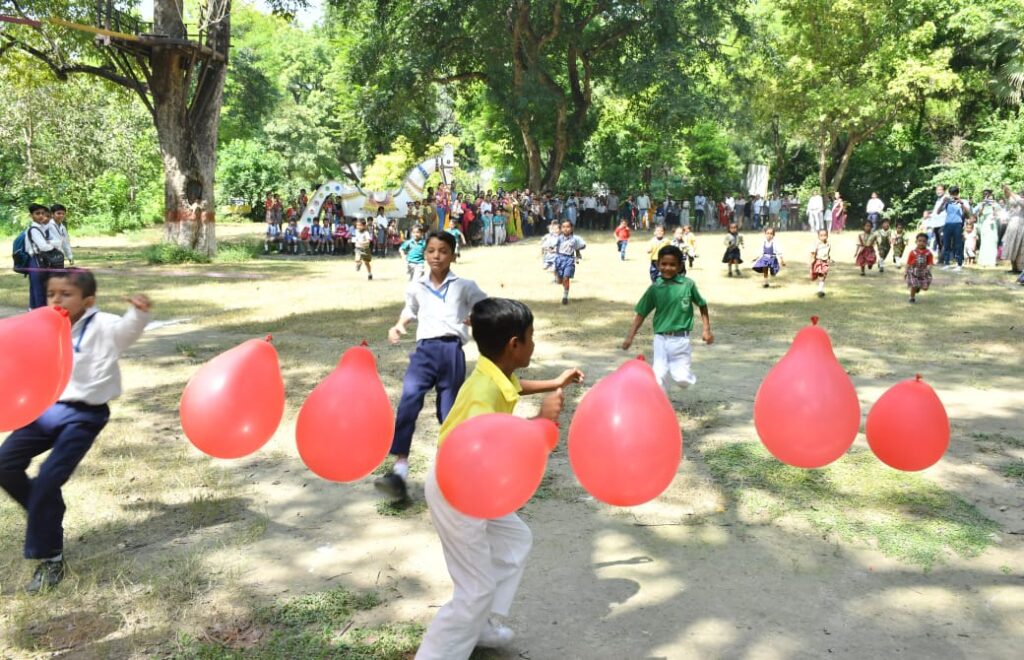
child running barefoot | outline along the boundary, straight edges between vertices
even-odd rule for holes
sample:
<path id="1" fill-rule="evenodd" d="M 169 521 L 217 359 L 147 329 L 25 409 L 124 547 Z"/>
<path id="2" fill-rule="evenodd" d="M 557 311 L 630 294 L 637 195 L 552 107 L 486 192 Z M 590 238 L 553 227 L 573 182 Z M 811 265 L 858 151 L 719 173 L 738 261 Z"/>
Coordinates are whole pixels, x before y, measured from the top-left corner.
<path id="1" fill-rule="evenodd" d="M 920 291 L 928 290 L 932 281 L 931 267 L 934 263 L 934 256 L 928 248 L 928 235 L 920 232 L 916 237 L 916 247 L 911 252 L 908 258 L 905 279 L 910 291 L 909 303 L 916 303 L 916 296 Z"/>
<path id="2" fill-rule="evenodd" d="M 669 240 L 665 235 L 665 231 L 664 226 L 660 225 L 654 228 L 653 236 L 648 244 L 648 253 L 650 261 L 649 270 L 649 274 L 652 284 L 656 281 L 659 275 L 658 262 L 658 254 L 660 249 L 669 244 Z"/>
<path id="3" fill-rule="evenodd" d="M 581 257 L 580 252 L 587 247 L 582 238 L 575 236 L 573 232 L 573 225 L 566 219 L 561 225 L 561 232 L 556 245 L 555 274 L 563 288 L 562 304 L 567 306 L 571 280 L 575 274 L 575 267 Z"/>
<path id="4" fill-rule="evenodd" d="M 688 224 L 682 228 L 683 235 L 682 236 L 684 247 L 681 248 L 688 262 L 688 266 L 691 270 L 697 257 L 697 241 L 696 236 Z"/>
<path id="5" fill-rule="evenodd" d="M 549 233 L 541 240 L 541 246 L 542 264 L 545 271 L 555 271 L 556 251 L 560 235 L 558 222 L 552 221 L 549 225 Z M 556 277 L 555 281 L 558 281 Z"/>
<path id="6" fill-rule="evenodd" d="M 707 344 L 713 343 L 708 307 L 693 281 L 683 275 L 683 253 L 677 246 L 667 245 L 660 250 L 658 260 L 660 279 L 650 286 L 635 307 L 636 316 L 622 345 L 622 350 L 628 350 L 646 317 L 654 310 L 653 328 L 655 333 L 652 366 L 659 385 L 667 391 L 669 379 L 682 389 L 696 384 L 696 379 L 691 369 L 691 359 L 692 349 L 690 337 L 694 319 L 693 306 L 699 307 L 703 326 L 702 337 Z"/>
<path id="7" fill-rule="evenodd" d="M 742 276 L 738 265 L 742 263 L 741 254 L 741 249 L 743 246 L 743 237 L 739 234 L 737 223 L 730 223 L 727 234 L 724 240 L 726 247 L 722 262 L 729 265 L 728 277 L 733 277 L 733 266 L 737 266 L 736 271 L 736 276 Z"/>
<path id="8" fill-rule="evenodd" d="M 65 576 L 63 516 L 65 505 L 61 490 L 91 448 L 110 417 L 109 402 L 122 394 L 118 359 L 141 335 L 149 319 L 150 301 L 145 295 L 136 295 L 126 301 L 131 305 L 123 316 L 101 312 L 95 307 L 97 284 L 91 272 L 81 269 L 53 272 L 46 284 L 47 304 L 60 306 L 67 310 L 72 324 L 73 368 L 70 381 L 55 403 L 32 423 L 11 433 L 0 447 L 0 486 L 25 509 L 28 517 L 23 557 L 40 562 L 26 591 L 34 593 L 55 587 Z M 34 477 L 25 472 L 33 458 L 50 451 Z"/>
<path id="9" fill-rule="evenodd" d="M 875 231 L 878 254 L 878 269 L 880 273 L 884 272 L 884 267 L 892 247 L 890 226 L 888 220 L 883 220 L 880 224 L 879 228 Z"/>
<path id="10" fill-rule="evenodd" d="M 781 267 L 785 267 L 785 263 L 781 248 L 775 241 L 775 230 L 770 227 L 765 230 L 765 238 L 762 249 L 762 254 L 755 262 L 752 267 L 753 270 L 764 275 L 763 288 L 769 288 L 769 275 L 776 277 Z"/>
<path id="11" fill-rule="evenodd" d="M 631 233 L 627 221 L 623 218 L 619 224 L 614 233 L 619 254 L 620 260 L 624 261 L 626 257 L 626 251 Z"/>
<path id="12" fill-rule="evenodd" d="M 352 238 L 357 273 L 364 263 L 368 274 L 368 280 L 373 280 L 371 267 L 372 255 L 372 247 L 373 235 L 367 228 L 367 224 L 365 219 L 359 218 L 356 224 L 356 231 Z"/>
<path id="13" fill-rule="evenodd" d="M 462 346 L 468 339 L 469 331 L 466 323 L 474 304 L 487 297 L 474 281 L 457 277 L 450 269 L 455 257 L 455 238 L 445 231 L 431 231 L 426 238 L 424 255 L 429 271 L 407 285 L 405 296 L 405 305 L 395 326 L 388 330 L 388 339 L 393 345 L 398 342 L 412 320 L 417 322 L 416 345 L 404 377 L 401 397 L 396 414 L 394 435 L 390 454 L 396 457 L 392 472 L 375 480 L 374 487 L 395 502 L 407 502 L 408 459 L 417 418 L 422 409 L 425 396 L 432 388 L 437 392 L 436 411 L 439 424 L 445 422 L 465 378 L 465 357 Z"/>
<path id="14" fill-rule="evenodd" d="M 823 229 L 818 231 L 818 238 L 816 243 L 811 252 L 811 278 L 812 282 L 818 279 L 818 288 L 817 297 L 822 298 L 825 296 L 825 282 L 828 275 L 831 263 L 831 246 L 828 241 L 829 235 L 827 230 Z"/>
<path id="15" fill-rule="evenodd" d="M 904 226 L 902 224 L 898 224 L 895 229 L 891 239 L 893 254 L 893 264 L 902 265 L 902 261 L 907 245 Z"/>
<path id="16" fill-rule="evenodd" d="M 466 660 L 477 646 L 490 647 L 508 644 L 515 634 L 495 618 L 507 616 L 514 599 L 532 543 L 531 531 L 515 513 L 494 519 L 481 519 L 464 515 L 450 505 L 438 485 L 433 467 L 427 478 L 425 489 L 431 519 L 440 538 L 447 567 L 454 586 L 451 600 L 441 607 L 426 631 L 416 656 L 416 660 Z M 568 369 L 555 379 L 544 381 L 518 380 L 514 372 L 529 366 L 534 348 L 532 313 L 526 305 L 515 300 L 488 298 L 473 305 L 470 322 L 480 357 L 474 370 L 460 390 L 449 415 L 439 431 L 438 445 L 442 445 L 448 434 L 463 421 L 478 415 L 493 413 L 512 413 L 520 395 L 554 392 L 543 399 L 538 417 L 557 422 L 563 405 L 562 387 L 583 381 L 583 373 L 576 369 Z"/>
<path id="17" fill-rule="evenodd" d="M 855 259 L 856 265 L 860 267 L 860 272 L 861 276 L 866 276 L 866 268 L 871 269 L 877 261 L 877 255 L 875 249 L 875 244 L 877 237 L 872 231 L 870 222 L 865 222 L 863 230 L 858 236 L 858 243 L 855 254 Z"/>

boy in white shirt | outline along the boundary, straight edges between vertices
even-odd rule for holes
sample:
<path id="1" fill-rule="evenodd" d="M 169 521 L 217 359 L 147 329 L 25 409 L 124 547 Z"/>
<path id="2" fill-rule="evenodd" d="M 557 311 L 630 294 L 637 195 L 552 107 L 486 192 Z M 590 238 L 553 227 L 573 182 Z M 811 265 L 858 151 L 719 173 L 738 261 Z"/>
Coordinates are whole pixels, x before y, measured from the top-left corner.
<path id="1" fill-rule="evenodd" d="M 29 257 L 28 273 L 29 283 L 29 309 L 35 309 L 46 305 L 46 280 L 49 275 L 47 268 L 63 268 L 63 254 L 59 248 L 59 243 L 50 226 L 48 207 L 38 204 L 30 204 L 28 208 L 32 220 L 25 236 L 25 247 Z"/>
<path id="2" fill-rule="evenodd" d="M 118 359 L 141 335 L 149 319 L 150 301 L 145 295 L 136 295 L 127 301 L 132 305 L 122 317 L 95 309 L 96 281 L 91 272 L 79 268 L 52 274 L 47 283 L 47 303 L 67 309 L 72 326 L 73 369 L 70 381 L 56 403 L 30 424 L 11 433 L 0 447 L 0 486 L 27 511 L 24 558 L 41 561 L 25 590 L 33 593 L 56 586 L 65 577 L 66 567 L 63 556 L 63 520 L 65 506 L 60 489 L 69 479 L 109 419 L 108 402 L 122 394 Z M 26 472 L 32 458 L 50 451 L 35 477 L 30 478 Z"/>
<path id="3" fill-rule="evenodd" d="M 70 265 L 74 265 L 74 259 L 68 232 L 65 224 L 66 212 L 66 207 L 59 203 L 52 205 L 51 210 L 52 220 L 50 226 L 53 232 L 51 236 L 59 241 L 59 248 L 64 255 Z"/>
<path id="4" fill-rule="evenodd" d="M 372 280 L 372 271 L 371 267 L 372 255 L 371 251 L 373 237 L 367 226 L 366 220 L 361 218 L 357 220 L 356 227 L 352 240 L 356 265 L 356 271 L 358 272 L 364 263 L 368 274 L 368 280 Z"/>

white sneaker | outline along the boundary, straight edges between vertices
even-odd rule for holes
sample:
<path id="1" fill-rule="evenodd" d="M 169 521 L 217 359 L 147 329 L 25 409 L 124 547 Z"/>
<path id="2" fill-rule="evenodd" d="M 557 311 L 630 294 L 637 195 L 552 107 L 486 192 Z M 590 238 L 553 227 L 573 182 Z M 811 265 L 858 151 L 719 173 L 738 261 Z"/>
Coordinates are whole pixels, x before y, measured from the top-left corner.
<path id="1" fill-rule="evenodd" d="M 943 265 L 940 270 L 948 270 L 950 269 L 950 265 L 946 264 L 947 265 Z"/>
<path id="2" fill-rule="evenodd" d="M 491 648 L 507 645 L 514 639 L 515 635 L 512 629 L 504 625 L 488 620 L 486 627 L 478 639 L 477 645 L 482 647 Z"/>
<path id="3" fill-rule="evenodd" d="M 954 268 L 953 269 L 954 272 L 958 272 L 958 273 L 963 271 L 963 267 L 958 265 Z"/>

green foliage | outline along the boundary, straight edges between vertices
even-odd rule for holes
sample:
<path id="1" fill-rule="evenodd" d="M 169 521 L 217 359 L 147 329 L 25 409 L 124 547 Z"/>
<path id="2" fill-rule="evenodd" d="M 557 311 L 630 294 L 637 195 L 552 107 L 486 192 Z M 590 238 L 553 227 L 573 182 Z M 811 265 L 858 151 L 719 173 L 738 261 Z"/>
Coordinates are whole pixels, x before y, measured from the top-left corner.
<path id="1" fill-rule="evenodd" d="M 183 246 L 169 243 L 161 243 L 146 247 L 143 251 L 143 256 L 147 264 L 156 265 L 161 265 L 199 263 L 209 263 L 210 259 L 207 255 Z"/>
<path id="2" fill-rule="evenodd" d="M 218 246 L 218 250 L 215 259 L 216 263 L 243 263 L 261 257 L 263 246 L 257 242 L 249 241 L 238 243 L 223 243 Z"/>
<path id="3" fill-rule="evenodd" d="M 283 157 L 276 152 L 267 150 L 254 139 L 233 140 L 219 150 L 216 178 L 222 200 L 226 197 L 238 197 L 244 199 L 250 206 L 254 206 L 267 192 L 278 190 L 285 182 L 285 162 Z"/>
<path id="4" fill-rule="evenodd" d="M 975 199 L 980 198 L 982 190 L 987 188 L 997 190 L 1004 183 L 1018 191 L 1024 188 L 1024 110 L 1011 118 L 993 120 L 979 129 L 977 138 L 957 146 L 957 152 L 949 165 L 938 168 L 932 179 L 932 183 L 958 184 L 963 195 Z"/>
<path id="5" fill-rule="evenodd" d="M 415 165 L 417 161 L 411 142 L 403 136 L 399 136 L 392 144 L 390 152 L 377 155 L 372 164 L 366 168 L 362 178 L 362 185 L 364 189 L 374 191 L 393 190 L 402 184 L 409 169 Z"/>

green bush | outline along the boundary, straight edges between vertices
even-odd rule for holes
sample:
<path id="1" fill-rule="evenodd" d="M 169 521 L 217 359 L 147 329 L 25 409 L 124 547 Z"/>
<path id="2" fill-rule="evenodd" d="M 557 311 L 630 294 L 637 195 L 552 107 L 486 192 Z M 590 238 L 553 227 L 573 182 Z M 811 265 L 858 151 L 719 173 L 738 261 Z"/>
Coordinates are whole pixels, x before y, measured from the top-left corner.
<path id="1" fill-rule="evenodd" d="M 246 262 L 258 257 L 262 254 L 262 247 L 259 243 L 248 241 L 246 242 L 221 244 L 218 249 L 215 261 L 219 263 L 239 263 Z"/>
<path id="2" fill-rule="evenodd" d="M 211 258 L 201 253 L 186 247 L 167 243 L 161 243 L 149 246 L 143 250 L 143 255 L 147 263 L 152 265 L 159 264 L 209 263 Z"/>

